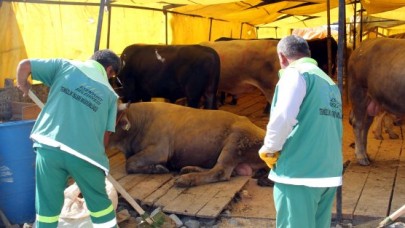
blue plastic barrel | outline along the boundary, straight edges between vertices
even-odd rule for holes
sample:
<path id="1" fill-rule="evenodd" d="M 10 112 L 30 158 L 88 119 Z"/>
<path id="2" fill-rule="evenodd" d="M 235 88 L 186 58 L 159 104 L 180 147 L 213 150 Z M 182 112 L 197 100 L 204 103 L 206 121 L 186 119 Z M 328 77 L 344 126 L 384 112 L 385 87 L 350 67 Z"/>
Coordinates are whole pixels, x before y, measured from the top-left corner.
<path id="1" fill-rule="evenodd" d="M 33 223 L 35 219 L 35 154 L 32 147 L 33 143 L 29 137 L 31 131 L 34 124 L 35 120 L 25 120 L 21 121 L 16 121 L 0 123 L 0 208 L 3 212 L 11 224 Z"/>

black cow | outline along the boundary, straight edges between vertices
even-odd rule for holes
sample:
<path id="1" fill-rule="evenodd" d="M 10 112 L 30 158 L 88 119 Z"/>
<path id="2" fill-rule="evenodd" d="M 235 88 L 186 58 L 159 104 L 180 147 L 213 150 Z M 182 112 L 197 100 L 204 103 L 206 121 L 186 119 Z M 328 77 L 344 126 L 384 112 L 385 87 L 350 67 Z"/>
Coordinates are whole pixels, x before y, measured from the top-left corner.
<path id="1" fill-rule="evenodd" d="M 204 98 L 204 109 L 217 109 L 216 98 L 216 94 L 218 86 L 220 70 L 220 62 L 218 54 L 211 48 L 198 45 L 130 45 L 124 49 L 121 57 L 123 68 L 118 77 L 122 84 L 122 98 L 123 102 L 151 101 L 151 97 L 158 97 L 165 98 L 173 103 L 180 98 L 186 97 L 188 107 L 198 108 L 202 97 Z"/>

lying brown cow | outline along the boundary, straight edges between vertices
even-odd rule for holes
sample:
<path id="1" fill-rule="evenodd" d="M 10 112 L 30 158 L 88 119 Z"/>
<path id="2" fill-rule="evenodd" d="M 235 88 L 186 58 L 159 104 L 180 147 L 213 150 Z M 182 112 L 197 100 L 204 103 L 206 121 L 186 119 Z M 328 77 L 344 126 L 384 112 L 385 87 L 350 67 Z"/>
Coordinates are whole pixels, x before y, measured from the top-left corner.
<path id="1" fill-rule="evenodd" d="M 209 183 L 229 180 L 233 171 L 240 175 L 252 175 L 253 171 L 266 167 L 265 163 L 261 161 L 258 155 L 258 151 L 263 142 L 265 131 L 254 124 L 247 118 L 219 110 L 201 110 L 178 105 L 160 102 L 143 102 L 131 104 L 125 112 L 117 125 L 116 132 L 110 136 L 109 147 L 116 147 L 125 153 L 127 159 L 126 166 L 127 173 L 167 173 L 171 171 L 181 170 L 182 174 L 176 179 L 175 184 L 182 187 L 194 186 Z"/>
<path id="2" fill-rule="evenodd" d="M 367 153 L 367 139 L 368 131 L 375 115 L 379 113 L 379 110 L 385 110 L 400 117 L 404 116 L 405 112 L 405 104 L 404 100 L 405 94 L 405 71 L 404 67 L 405 61 L 405 40 L 384 38 L 378 38 L 367 40 L 362 42 L 361 46 L 354 50 L 349 60 L 348 67 L 348 73 L 349 95 L 352 105 L 352 117 L 351 121 L 353 126 L 355 138 L 355 154 L 359 164 L 364 165 L 369 165 L 370 163 Z"/>

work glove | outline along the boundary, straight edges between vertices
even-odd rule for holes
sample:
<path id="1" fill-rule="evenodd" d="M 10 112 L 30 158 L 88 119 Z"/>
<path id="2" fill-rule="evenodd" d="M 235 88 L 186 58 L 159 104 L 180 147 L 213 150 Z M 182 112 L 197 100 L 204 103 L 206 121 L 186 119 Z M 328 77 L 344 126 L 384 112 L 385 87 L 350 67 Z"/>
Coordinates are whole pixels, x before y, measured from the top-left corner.
<path id="1" fill-rule="evenodd" d="M 267 165 L 269 167 L 272 169 L 273 169 L 277 161 L 279 156 L 279 152 L 277 152 L 271 153 L 263 151 L 264 152 L 259 151 L 259 155 L 260 157 Z"/>

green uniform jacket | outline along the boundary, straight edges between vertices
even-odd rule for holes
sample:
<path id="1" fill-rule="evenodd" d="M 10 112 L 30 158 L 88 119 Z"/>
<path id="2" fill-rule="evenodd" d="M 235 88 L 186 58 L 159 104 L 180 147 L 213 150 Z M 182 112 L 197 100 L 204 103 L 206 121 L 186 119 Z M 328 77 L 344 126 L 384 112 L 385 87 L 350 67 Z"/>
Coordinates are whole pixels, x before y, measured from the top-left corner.
<path id="1" fill-rule="evenodd" d="M 31 137 L 34 141 L 34 147 L 55 147 L 89 162 L 94 165 L 99 167 L 108 173 L 109 167 L 109 161 L 106 155 L 103 141 L 105 131 L 115 132 L 115 123 L 117 111 L 117 101 L 118 97 L 110 85 L 105 71 L 102 65 L 95 61 L 89 60 L 85 62 L 73 61 L 61 59 L 30 59 L 33 79 L 38 80 L 50 87 L 50 90 L 47 101 L 34 126 L 32 132 Z"/>
<path id="2" fill-rule="evenodd" d="M 330 77 L 317 67 L 315 61 L 309 58 L 303 58 L 292 63 L 288 68 L 295 68 L 305 80 L 306 84 L 306 93 L 300 108 L 297 118 L 297 122 L 284 144 L 275 168 L 270 172 L 269 177 L 273 181 L 286 184 L 301 185 L 312 187 L 329 187 L 340 186 L 342 182 L 342 106 L 341 95 L 339 89 Z M 272 109 L 277 103 L 277 87 L 272 103 Z"/>

